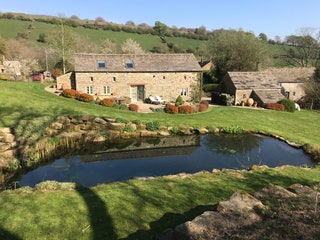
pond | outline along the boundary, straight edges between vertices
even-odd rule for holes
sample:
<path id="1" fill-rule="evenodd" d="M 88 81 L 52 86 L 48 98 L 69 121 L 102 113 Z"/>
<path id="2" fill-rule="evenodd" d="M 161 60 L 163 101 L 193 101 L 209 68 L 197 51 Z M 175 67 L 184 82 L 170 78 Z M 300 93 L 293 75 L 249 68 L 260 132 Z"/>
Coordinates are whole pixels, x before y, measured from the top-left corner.
<path id="1" fill-rule="evenodd" d="M 190 136 L 164 137 L 159 138 L 127 140 L 115 143 L 113 145 L 94 147 L 94 151 L 90 154 L 84 154 L 65 157 L 57 159 L 51 163 L 37 168 L 25 174 L 18 176 L 17 181 L 19 186 L 29 186 L 34 187 L 37 183 L 48 180 L 54 180 L 62 182 L 77 182 L 88 187 L 103 183 L 122 181 L 132 178 L 145 177 L 152 177 L 183 173 L 195 173 L 203 170 L 210 171 L 214 169 L 247 169 L 254 165 L 265 165 L 272 167 L 285 165 L 302 166 L 314 166 L 315 164 L 310 157 L 301 150 L 290 146 L 284 142 L 273 138 L 257 135 L 230 136 L 228 135 L 209 135 L 203 136 L 194 135 Z"/>

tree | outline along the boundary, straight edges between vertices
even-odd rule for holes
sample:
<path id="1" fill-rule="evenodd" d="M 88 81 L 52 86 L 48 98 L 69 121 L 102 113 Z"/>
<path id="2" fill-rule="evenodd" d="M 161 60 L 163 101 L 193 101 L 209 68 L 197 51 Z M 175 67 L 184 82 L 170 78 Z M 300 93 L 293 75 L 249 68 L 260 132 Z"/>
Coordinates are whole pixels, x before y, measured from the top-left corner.
<path id="1" fill-rule="evenodd" d="M 128 38 L 121 46 L 121 49 L 122 53 L 129 54 L 143 54 L 144 52 L 144 51 L 138 43 L 132 39 Z"/>
<path id="2" fill-rule="evenodd" d="M 259 40 L 263 41 L 267 41 L 268 39 L 266 34 L 262 33 L 260 33 L 258 37 Z"/>
<path id="3" fill-rule="evenodd" d="M 117 53 L 117 48 L 118 50 L 117 44 L 113 41 L 109 39 L 105 39 L 100 45 L 100 53 L 106 54 Z"/>
<path id="4" fill-rule="evenodd" d="M 76 15 L 72 15 L 70 18 L 70 19 L 75 20 L 80 20 L 78 16 Z"/>
<path id="5" fill-rule="evenodd" d="M 159 21 L 156 21 L 155 23 L 154 30 L 157 36 L 158 35 L 164 43 L 165 42 L 166 42 L 165 36 L 168 28 L 167 25 L 166 25 L 163 23 Z"/>
<path id="6" fill-rule="evenodd" d="M 304 89 L 306 94 L 303 100 L 304 107 L 312 109 L 320 109 L 320 81 L 315 79 L 312 79 L 310 80 L 304 84 Z"/>
<path id="7" fill-rule="evenodd" d="M 251 33 L 245 32 L 241 30 L 240 31 L 232 30 L 223 30 L 218 33 L 211 38 L 207 43 L 204 48 L 203 52 L 208 58 L 212 58 L 213 63 L 215 64 L 216 70 L 216 74 L 217 78 L 221 80 L 228 71 L 253 71 L 258 69 L 259 64 L 263 64 L 266 60 L 268 56 L 267 56 L 265 48 L 265 43 L 260 41 Z"/>
<path id="8" fill-rule="evenodd" d="M 318 41 L 309 34 L 305 34 L 307 35 L 291 35 L 286 37 L 286 41 L 287 45 L 291 45 L 290 49 L 288 50 L 286 54 L 286 58 L 289 63 L 294 66 L 307 67 L 312 66 L 316 66 L 319 59 L 320 51 L 320 49 Z"/>
<path id="9" fill-rule="evenodd" d="M 8 49 L 7 48 L 6 40 L 0 37 L 0 55 L 1 55 L 5 56 L 7 52 Z"/>
<path id="10" fill-rule="evenodd" d="M 47 34 L 45 33 L 40 33 L 38 38 L 37 41 L 39 42 L 46 43 L 48 38 Z"/>
<path id="11" fill-rule="evenodd" d="M 132 21 L 130 20 L 126 22 L 125 25 L 131 26 L 135 26 L 135 23 Z"/>
<path id="12" fill-rule="evenodd" d="M 316 67 L 313 77 L 305 82 L 303 86 L 305 91 L 305 96 L 304 96 L 302 104 L 304 105 L 303 107 L 311 109 L 320 109 L 320 66 Z"/>
<path id="13" fill-rule="evenodd" d="M 105 22 L 104 18 L 99 16 L 99 18 L 98 16 L 95 20 L 96 23 L 104 23 Z"/>
<path id="14" fill-rule="evenodd" d="M 74 51 L 76 48 L 76 37 L 74 33 L 72 32 L 70 28 L 65 26 L 64 23 L 63 19 L 62 19 L 60 24 L 55 33 L 53 38 L 51 39 L 50 44 L 55 51 L 58 56 L 58 61 L 62 60 L 62 68 L 63 74 L 65 74 L 67 70 L 71 70 L 70 69 L 66 69 L 66 64 L 67 60 L 70 64 L 71 63 L 73 59 Z"/>

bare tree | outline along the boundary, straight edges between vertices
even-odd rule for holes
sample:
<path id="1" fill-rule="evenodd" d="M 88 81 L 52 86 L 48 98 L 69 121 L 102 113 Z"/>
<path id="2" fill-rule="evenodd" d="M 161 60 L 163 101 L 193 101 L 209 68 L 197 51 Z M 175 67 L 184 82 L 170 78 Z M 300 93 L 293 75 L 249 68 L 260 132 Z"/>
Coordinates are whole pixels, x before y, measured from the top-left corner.
<path id="1" fill-rule="evenodd" d="M 53 38 L 51 39 L 50 44 L 55 51 L 58 56 L 59 60 L 63 61 L 62 62 L 62 69 L 64 75 L 67 72 L 66 65 L 67 60 L 70 64 L 73 60 L 73 56 L 76 48 L 76 35 L 72 32 L 70 28 L 64 25 L 64 23 L 63 19 L 61 19 L 61 23 L 57 29 L 55 33 Z"/>
<path id="2" fill-rule="evenodd" d="M 313 37 L 313 31 L 309 28 L 305 28 L 300 30 L 300 35 L 291 35 L 286 37 L 286 41 L 287 45 L 291 45 L 290 49 L 287 52 L 286 56 L 287 60 L 291 65 L 296 66 L 306 67 L 313 66 L 317 66 L 319 60 L 320 52 L 320 48 L 319 41 Z"/>
<path id="3" fill-rule="evenodd" d="M 306 94 L 304 98 L 304 107 L 312 109 L 320 109 L 320 80 L 317 80 L 316 77 L 314 77 L 306 82 L 303 86 Z M 317 73 L 317 70 L 316 71 Z M 318 71 L 319 73 L 319 70 Z"/>
<path id="4" fill-rule="evenodd" d="M 95 22 L 100 23 L 104 23 L 105 22 L 104 18 L 99 16 L 99 18 L 98 16 L 95 20 Z"/>

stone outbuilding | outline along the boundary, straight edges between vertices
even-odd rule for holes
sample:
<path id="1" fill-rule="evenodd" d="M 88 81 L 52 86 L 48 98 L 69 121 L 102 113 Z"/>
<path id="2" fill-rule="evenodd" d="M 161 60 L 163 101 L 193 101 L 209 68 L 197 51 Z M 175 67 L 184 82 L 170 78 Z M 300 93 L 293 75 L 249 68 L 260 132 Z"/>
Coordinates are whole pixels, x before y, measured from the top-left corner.
<path id="1" fill-rule="evenodd" d="M 220 91 L 234 96 L 235 100 L 235 105 L 240 104 L 242 100 L 246 101 L 248 98 L 252 98 L 257 102 L 259 106 L 263 106 L 266 103 L 274 103 L 284 98 L 288 98 L 297 101 L 302 98 L 305 94 L 303 87 L 304 82 L 310 79 L 314 72 L 314 68 L 270 68 L 263 71 L 253 72 L 228 72 L 224 79 L 220 85 Z"/>
<path id="2" fill-rule="evenodd" d="M 202 70 L 197 60 L 193 54 L 141 54 L 137 55 L 133 54 L 75 54 L 75 71 L 57 78 L 57 88 L 68 86 L 73 89 L 99 97 L 100 99 L 108 97 L 121 98 L 127 98 L 131 102 L 142 101 L 150 96 L 159 96 L 163 99 L 170 101 L 174 100 L 180 95 L 186 100 L 191 99 L 194 87 L 200 87 Z"/>
<path id="3" fill-rule="evenodd" d="M 11 61 L 2 59 L 4 60 L 0 61 L 0 75 L 3 75 L 11 78 L 16 79 L 20 77 L 21 77 L 21 63 L 18 61 Z"/>

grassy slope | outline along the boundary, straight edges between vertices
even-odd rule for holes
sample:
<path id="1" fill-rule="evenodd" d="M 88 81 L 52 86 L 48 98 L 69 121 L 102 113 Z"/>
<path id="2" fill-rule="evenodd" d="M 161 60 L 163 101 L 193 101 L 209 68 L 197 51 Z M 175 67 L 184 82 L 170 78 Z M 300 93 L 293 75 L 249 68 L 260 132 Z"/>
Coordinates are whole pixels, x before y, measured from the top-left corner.
<path id="1" fill-rule="evenodd" d="M 118 32 L 98 30 L 88 29 L 79 27 L 77 28 L 72 28 L 74 32 L 80 36 L 85 37 L 93 41 L 98 42 L 108 38 L 117 42 L 122 42 L 129 38 L 131 38 L 138 42 L 145 50 L 149 51 L 155 46 L 161 43 L 161 41 L 159 37 L 152 35 L 138 34 L 134 33 Z M 33 22 L 34 29 L 29 30 L 27 29 L 30 23 L 31 22 L 15 20 L 0 19 L 0 37 L 8 39 L 17 37 L 17 33 L 21 33 L 26 31 L 30 31 L 29 36 L 29 40 L 36 44 L 40 33 L 44 33 L 49 36 L 57 29 L 56 25 L 39 22 Z M 182 38 L 168 38 L 167 41 L 171 43 L 175 43 L 184 49 L 191 48 L 195 49 L 205 42 L 204 41 Z"/>
<path id="2" fill-rule="evenodd" d="M 21 119 L 31 119 L 37 117 L 48 115 L 54 116 L 58 115 L 83 114 L 88 114 L 97 116 L 120 117 L 125 118 L 129 120 L 140 119 L 144 122 L 159 120 L 163 125 L 172 126 L 181 126 L 185 125 L 190 126 L 205 127 L 209 126 L 214 127 L 223 127 L 238 126 L 248 130 L 259 130 L 278 135 L 298 143 L 308 143 L 315 146 L 319 146 L 320 129 L 318 126 L 320 118 L 319 112 L 307 111 L 302 111 L 293 113 L 251 109 L 234 107 L 212 107 L 206 112 L 190 115 L 172 115 L 161 113 L 142 114 L 129 111 L 118 110 L 81 102 L 56 96 L 45 91 L 43 85 L 36 83 L 28 83 L 8 82 L 0 81 L 0 86 L 2 93 L 0 96 L 0 127 L 11 126 L 16 126 Z"/>
<path id="3" fill-rule="evenodd" d="M 133 39 L 139 43 L 144 50 L 149 51 L 155 46 L 161 44 L 160 38 L 156 36 L 148 34 L 142 34 L 96 30 L 79 27 L 75 28 L 72 28 L 74 32 L 80 36 L 84 37 L 96 42 L 99 42 L 107 38 L 121 43 L 122 42 L 129 38 Z M 39 22 L 33 22 L 34 29 L 29 30 L 28 27 L 31 23 L 27 21 L 12 20 L 6 19 L 0 19 L 0 37 L 8 39 L 17 37 L 17 33 L 29 32 L 29 40 L 34 44 L 38 44 L 43 45 L 42 43 L 38 43 L 37 40 L 39 38 L 39 34 L 44 33 L 49 36 L 57 29 L 56 25 Z M 185 50 L 188 49 L 197 49 L 206 42 L 204 41 L 184 38 L 168 37 L 167 40 L 168 43 L 173 43 Z M 266 44 L 267 50 L 270 54 L 270 56 L 278 56 L 282 55 L 287 47 L 286 46 L 278 45 Z M 281 67 L 289 65 L 282 59 L 278 57 L 279 58 L 272 58 L 269 63 L 267 63 L 268 66 L 277 67 Z"/>
<path id="4" fill-rule="evenodd" d="M 247 190 L 250 194 L 261 189 L 269 183 L 272 183 L 286 187 L 294 183 L 299 183 L 313 186 L 320 182 L 320 168 L 310 169 L 289 167 L 280 169 L 258 170 L 251 172 L 243 172 L 225 171 L 213 174 L 203 173 L 187 178 L 171 178 L 163 177 L 148 181 L 134 180 L 119 183 L 105 184 L 91 188 L 85 188 L 81 190 L 25 193 L 4 192 L 0 193 L 0 206 L 7 211 L 0 211 L 0 239 L 6 239 L 133 239 L 154 239 L 167 228 L 172 228 L 181 223 L 192 219 L 204 211 L 212 210 L 218 202 L 229 197 L 232 193 L 239 189 Z"/>

